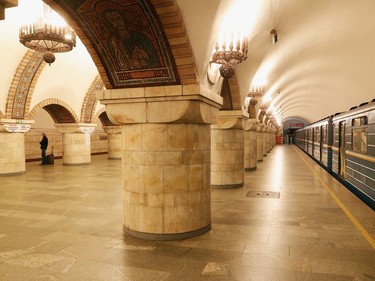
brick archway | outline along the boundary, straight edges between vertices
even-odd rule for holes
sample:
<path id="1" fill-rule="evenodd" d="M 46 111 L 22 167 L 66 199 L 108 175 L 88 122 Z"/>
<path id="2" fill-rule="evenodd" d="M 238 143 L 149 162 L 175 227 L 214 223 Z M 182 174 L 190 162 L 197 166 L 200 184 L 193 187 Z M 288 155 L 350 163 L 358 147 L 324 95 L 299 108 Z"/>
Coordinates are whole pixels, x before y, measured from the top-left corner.
<path id="1" fill-rule="evenodd" d="M 82 107 L 81 114 L 81 122 L 84 123 L 91 123 L 93 119 L 93 118 L 95 111 L 96 106 L 98 102 L 96 98 L 96 93 L 104 87 L 104 84 L 100 76 L 97 76 L 91 85 L 87 93 L 86 93 Z"/>
<path id="2" fill-rule="evenodd" d="M 57 99 L 48 99 L 41 102 L 34 107 L 31 111 L 29 115 L 30 119 L 33 119 L 39 110 L 44 109 L 48 112 L 55 123 L 76 123 L 80 122 L 78 117 L 74 111 L 69 105 L 62 101 Z"/>

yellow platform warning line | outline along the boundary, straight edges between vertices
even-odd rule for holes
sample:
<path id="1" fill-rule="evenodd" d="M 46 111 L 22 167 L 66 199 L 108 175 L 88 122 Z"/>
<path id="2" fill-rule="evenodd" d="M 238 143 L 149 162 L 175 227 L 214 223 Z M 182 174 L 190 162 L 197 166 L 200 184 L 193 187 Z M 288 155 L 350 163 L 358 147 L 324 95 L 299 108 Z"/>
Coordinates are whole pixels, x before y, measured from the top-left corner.
<path id="1" fill-rule="evenodd" d="M 299 150 L 294 146 L 293 147 L 294 149 L 300 157 L 310 169 L 319 180 L 323 186 L 328 192 L 352 222 L 375 250 L 375 240 L 372 236 L 361 224 L 345 205 L 337 196 L 335 193 L 321 177 L 313 168 L 304 158 Z"/>

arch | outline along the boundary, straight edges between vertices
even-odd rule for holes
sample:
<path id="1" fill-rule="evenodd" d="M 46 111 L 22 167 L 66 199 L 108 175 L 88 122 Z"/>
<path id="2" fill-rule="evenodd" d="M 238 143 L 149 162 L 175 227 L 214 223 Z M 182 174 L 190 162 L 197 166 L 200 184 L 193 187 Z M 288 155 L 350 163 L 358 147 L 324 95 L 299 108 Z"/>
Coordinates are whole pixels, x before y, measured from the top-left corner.
<path id="1" fill-rule="evenodd" d="M 197 83 L 197 75 L 194 57 L 181 12 L 176 1 L 172 0 L 157 1 L 153 0 L 147 1 L 134 0 L 130 1 L 89 0 L 74 1 L 70 0 L 43 0 L 66 19 L 75 31 L 89 52 L 98 69 L 105 86 L 109 89 L 114 88 L 157 86 L 177 84 L 188 84 Z M 119 28 L 112 28 L 109 16 L 122 18 L 123 25 L 129 30 L 133 39 L 138 38 L 140 47 L 135 57 L 134 49 L 130 49 L 131 44 L 125 44 L 128 37 L 122 36 L 115 32 Z M 150 60 L 157 55 L 157 59 Z"/>
<path id="2" fill-rule="evenodd" d="M 90 87 L 87 93 L 86 93 L 82 107 L 81 114 L 81 122 L 84 123 L 91 123 L 94 113 L 95 108 L 97 104 L 96 93 L 103 88 L 104 84 L 99 75 L 98 75 L 93 82 Z"/>
<path id="3" fill-rule="evenodd" d="M 97 112 L 96 113 L 93 118 L 93 120 L 92 118 L 93 122 L 96 122 L 100 115 L 104 112 L 106 112 L 106 108 L 104 108 L 106 107 L 102 108 Z"/>
<path id="4" fill-rule="evenodd" d="M 57 99 L 48 99 L 41 102 L 34 107 L 31 111 L 29 115 L 32 120 L 36 114 L 39 110 L 44 109 L 48 112 L 55 123 L 78 123 L 78 118 L 76 114 L 72 108 L 69 105 L 62 101 Z"/>
<path id="5" fill-rule="evenodd" d="M 231 93 L 231 97 L 234 111 L 235 110 L 240 110 L 241 108 L 241 100 L 240 89 L 237 77 L 235 73 L 231 78 L 228 79 L 228 81 Z"/>
<path id="6" fill-rule="evenodd" d="M 240 110 L 241 108 L 241 103 L 240 90 L 237 78 L 235 74 L 230 78 L 228 79 L 223 79 L 220 94 L 223 98 L 223 104 L 220 110 Z"/>
<path id="7" fill-rule="evenodd" d="M 102 126 L 118 126 L 110 121 L 106 112 L 105 108 L 102 108 L 102 109 L 98 111 L 93 119 L 96 123 L 96 121 L 99 117 L 100 122 L 101 121 Z"/>
<path id="8" fill-rule="evenodd" d="M 5 114 L 6 118 L 15 119 L 27 119 L 30 107 L 32 95 L 37 81 L 45 64 L 43 64 L 43 58 L 42 53 L 28 50 L 23 57 L 20 62 L 17 68 L 10 87 L 8 94 L 6 105 L 6 110 Z"/>

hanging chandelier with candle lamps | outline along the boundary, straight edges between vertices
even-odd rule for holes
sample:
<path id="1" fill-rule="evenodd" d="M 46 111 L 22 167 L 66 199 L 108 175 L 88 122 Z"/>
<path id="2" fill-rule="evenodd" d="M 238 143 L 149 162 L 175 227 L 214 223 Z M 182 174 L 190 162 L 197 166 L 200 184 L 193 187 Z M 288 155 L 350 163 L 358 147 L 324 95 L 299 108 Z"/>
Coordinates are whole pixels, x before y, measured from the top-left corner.
<path id="1" fill-rule="evenodd" d="M 49 64 L 49 65 L 55 61 L 55 53 L 70 52 L 76 45 L 76 35 L 72 28 L 60 19 L 61 20 L 55 20 L 59 18 L 56 12 L 53 11 L 48 5 L 44 3 L 44 15 L 35 22 L 24 25 L 21 26 L 19 32 L 19 41 L 25 46 L 30 49 L 44 53 L 43 58 L 45 62 Z"/>
<path id="2" fill-rule="evenodd" d="M 215 50 L 212 56 L 211 62 L 213 62 L 221 65 L 219 69 L 220 73 L 223 78 L 228 78 L 232 77 L 234 73 L 234 68 L 233 70 L 234 65 L 241 63 L 247 59 L 248 45 L 248 40 L 247 36 L 242 36 L 239 34 L 231 33 L 224 37 L 223 42 L 215 44 Z"/>

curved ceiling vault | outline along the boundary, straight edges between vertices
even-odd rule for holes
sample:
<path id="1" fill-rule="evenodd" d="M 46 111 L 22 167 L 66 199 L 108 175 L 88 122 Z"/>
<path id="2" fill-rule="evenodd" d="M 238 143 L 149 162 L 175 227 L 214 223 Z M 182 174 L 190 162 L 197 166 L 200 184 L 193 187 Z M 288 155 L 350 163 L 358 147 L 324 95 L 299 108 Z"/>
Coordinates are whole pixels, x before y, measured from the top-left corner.
<path id="1" fill-rule="evenodd" d="M 27 108 L 33 108 L 45 100 L 57 99 L 69 105 L 73 112 L 81 113 L 77 120 L 87 120 L 103 108 L 89 103 L 86 95 L 99 73 L 106 88 L 130 87 L 173 84 L 203 83 L 213 48 L 222 28 L 222 24 L 231 10 L 234 26 L 247 26 L 249 37 L 248 59 L 235 67 L 238 84 L 238 95 L 242 106 L 249 88 L 262 84 L 266 96 L 271 98 L 271 108 L 281 121 L 292 117 L 301 118 L 309 122 L 313 122 L 335 113 L 345 111 L 352 107 L 374 99 L 373 86 L 373 75 L 375 67 L 375 17 L 375 4 L 372 0 L 189 0 L 45 0 L 61 13 L 76 30 L 82 41 L 78 40 L 77 45 L 72 52 L 58 55 L 55 63 L 42 69 L 33 88 L 32 99 L 25 103 Z M 18 68 L 27 51 L 18 41 L 19 21 L 41 0 L 19 0 L 19 7 L 5 9 L 5 20 L 0 20 L 0 32 L 5 39 L 0 46 L 0 113 L 8 118 L 11 105 L 16 107 L 15 96 L 10 99 L 8 93 L 18 91 L 14 82 Z M 126 47 L 112 30 L 113 26 L 107 19 L 115 16 L 114 10 L 119 11 L 122 19 L 126 18 L 136 37 L 143 37 L 135 31 L 143 30 L 146 37 L 144 46 L 153 50 L 155 60 L 138 65 L 129 60 L 127 66 L 116 63 L 116 57 L 128 55 Z M 278 32 L 278 42 L 272 45 L 270 33 L 273 28 Z M 88 113 L 83 110 L 83 103 L 89 104 Z M 113 52 L 116 47 L 123 52 Z"/>

